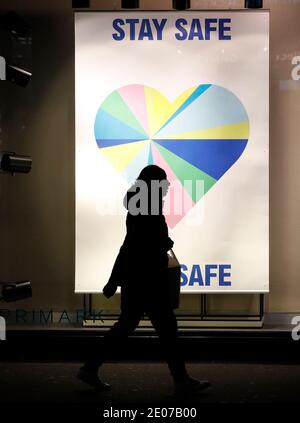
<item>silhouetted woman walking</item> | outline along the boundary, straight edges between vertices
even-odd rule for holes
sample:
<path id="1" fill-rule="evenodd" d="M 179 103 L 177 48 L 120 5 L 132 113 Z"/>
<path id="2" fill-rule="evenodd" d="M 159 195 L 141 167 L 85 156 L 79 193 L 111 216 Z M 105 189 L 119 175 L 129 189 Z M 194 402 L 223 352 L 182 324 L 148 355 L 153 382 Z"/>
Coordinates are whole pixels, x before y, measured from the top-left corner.
<path id="1" fill-rule="evenodd" d="M 175 386 L 175 393 L 209 387 L 209 382 L 191 378 L 187 373 L 184 360 L 179 347 L 178 340 L 177 321 L 170 300 L 167 284 L 168 257 L 167 251 L 173 247 L 173 242 L 168 235 L 168 229 L 163 212 L 163 198 L 167 193 L 169 184 L 165 171 L 156 165 L 149 165 L 142 170 L 135 183 L 127 192 L 124 198 L 124 205 L 128 210 L 126 221 L 127 232 L 114 266 L 109 280 L 103 290 L 103 294 L 108 298 L 116 292 L 117 286 L 121 286 L 121 313 L 118 320 L 104 336 L 98 351 L 92 352 L 84 365 L 79 369 L 78 378 L 99 390 L 110 390 L 110 385 L 101 381 L 98 376 L 98 368 L 109 356 L 110 351 L 121 348 L 122 344 L 138 325 L 145 312 L 146 313 L 157 333 Z"/>

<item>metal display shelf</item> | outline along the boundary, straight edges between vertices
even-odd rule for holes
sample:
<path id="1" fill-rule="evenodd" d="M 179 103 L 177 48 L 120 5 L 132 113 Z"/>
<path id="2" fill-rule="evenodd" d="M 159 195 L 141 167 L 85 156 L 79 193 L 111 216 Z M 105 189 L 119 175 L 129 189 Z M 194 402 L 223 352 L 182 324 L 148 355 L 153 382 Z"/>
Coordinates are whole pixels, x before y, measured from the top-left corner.
<path id="1" fill-rule="evenodd" d="M 200 294 L 200 308 L 199 313 L 183 314 L 185 313 L 176 313 L 179 328 L 185 329 L 195 329 L 203 327 L 228 327 L 249 328 L 254 327 L 259 328 L 263 327 L 264 317 L 264 293 L 258 293 L 259 301 L 257 313 L 251 314 L 246 313 L 244 314 L 239 313 L 235 314 L 230 313 L 226 314 L 213 314 L 208 312 L 207 301 L 208 295 L 215 295 L 213 294 Z M 111 327 L 115 322 L 118 319 L 119 313 L 105 313 L 96 315 L 93 311 L 93 294 L 83 294 L 83 307 L 84 313 L 83 326 L 90 327 Z M 138 328 L 148 329 L 152 328 L 151 322 L 146 318 L 141 320 Z"/>

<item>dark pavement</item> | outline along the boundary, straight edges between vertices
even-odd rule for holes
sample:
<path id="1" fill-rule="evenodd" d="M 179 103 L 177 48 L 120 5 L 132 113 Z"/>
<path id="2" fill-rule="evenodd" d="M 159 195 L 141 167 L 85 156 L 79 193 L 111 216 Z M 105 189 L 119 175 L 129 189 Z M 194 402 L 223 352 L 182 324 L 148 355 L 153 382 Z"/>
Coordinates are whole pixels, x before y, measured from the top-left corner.
<path id="1" fill-rule="evenodd" d="M 142 404 L 146 405 L 180 403 L 187 405 L 195 403 L 201 404 L 214 403 L 222 404 L 231 403 L 235 404 L 252 403 L 297 403 L 300 398 L 300 364 L 273 364 L 218 362 L 187 362 L 187 368 L 193 377 L 211 380 L 212 386 L 208 391 L 173 400 L 172 394 L 172 381 L 165 363 L 161 362 L 108 362 L 103 365 L 99 374 L 103 380 L 111 384 L 113 391 L 102 393 L 97 393 L 74 377 L 81 363 L 51 362 L 0 362 L 0 404 L 24 403 L 29 404 L 41 403 L 54 404 L 123 404 Z"/>

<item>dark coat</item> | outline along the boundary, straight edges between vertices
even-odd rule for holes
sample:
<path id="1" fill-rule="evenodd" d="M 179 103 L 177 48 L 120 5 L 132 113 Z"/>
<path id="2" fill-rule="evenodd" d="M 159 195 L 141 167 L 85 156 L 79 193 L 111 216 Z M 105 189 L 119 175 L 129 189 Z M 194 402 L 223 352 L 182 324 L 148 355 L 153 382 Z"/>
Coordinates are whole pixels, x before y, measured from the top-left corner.
<path id="1" fill-rule="evenodd" d="M 128 212 L 126 219 L 126 235 L 115 262 L 110 278 L 110 282 L 120 286 L 122 290 L 130 291 L 139 301 L 143 298 L 152 303 L 158 301 L 158 298 L 165 300 L 167 293 L 167 278 L 168 258 L 167 251 L 173 246 L 173 242 L 168 235 L 168 228 L 163 214 L 155 215 L 133 215 Z M 132 194 L 128 192 L 124 198 L 124 204 L 128 204 L 128 197 Z"/>

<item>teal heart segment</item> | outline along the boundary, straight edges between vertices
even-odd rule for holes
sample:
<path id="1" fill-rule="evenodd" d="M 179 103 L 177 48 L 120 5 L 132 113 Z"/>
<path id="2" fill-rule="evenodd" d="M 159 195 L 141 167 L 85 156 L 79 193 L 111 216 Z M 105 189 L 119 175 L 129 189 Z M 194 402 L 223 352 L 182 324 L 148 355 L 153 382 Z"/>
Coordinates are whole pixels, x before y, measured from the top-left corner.
<path id="1" fill-rule="evenodd" d="M 97 141 L 99 147 L 109 146 L 109 144 L 104 142 L 107 140 L 108 142 L 112 140 L 122 140 L 133 141 L 147 139 L 147 135 L 143 132 L 141 132 L 134 128 L 130 125 L 126 123 L 102 109 L 100 109 L 97 114 L 95 125 L 95 137 Z"/>
<path id="2" fill-rule="evenodd" d="M 164 128 L 180 114 L 189 106 L 200 96 L 209 88 L 211 87 L 211 84 L 200 84 L 184 102 L 172 115 L 157 133 L 156 135 L 158 135 L 162 130 Z"/>

